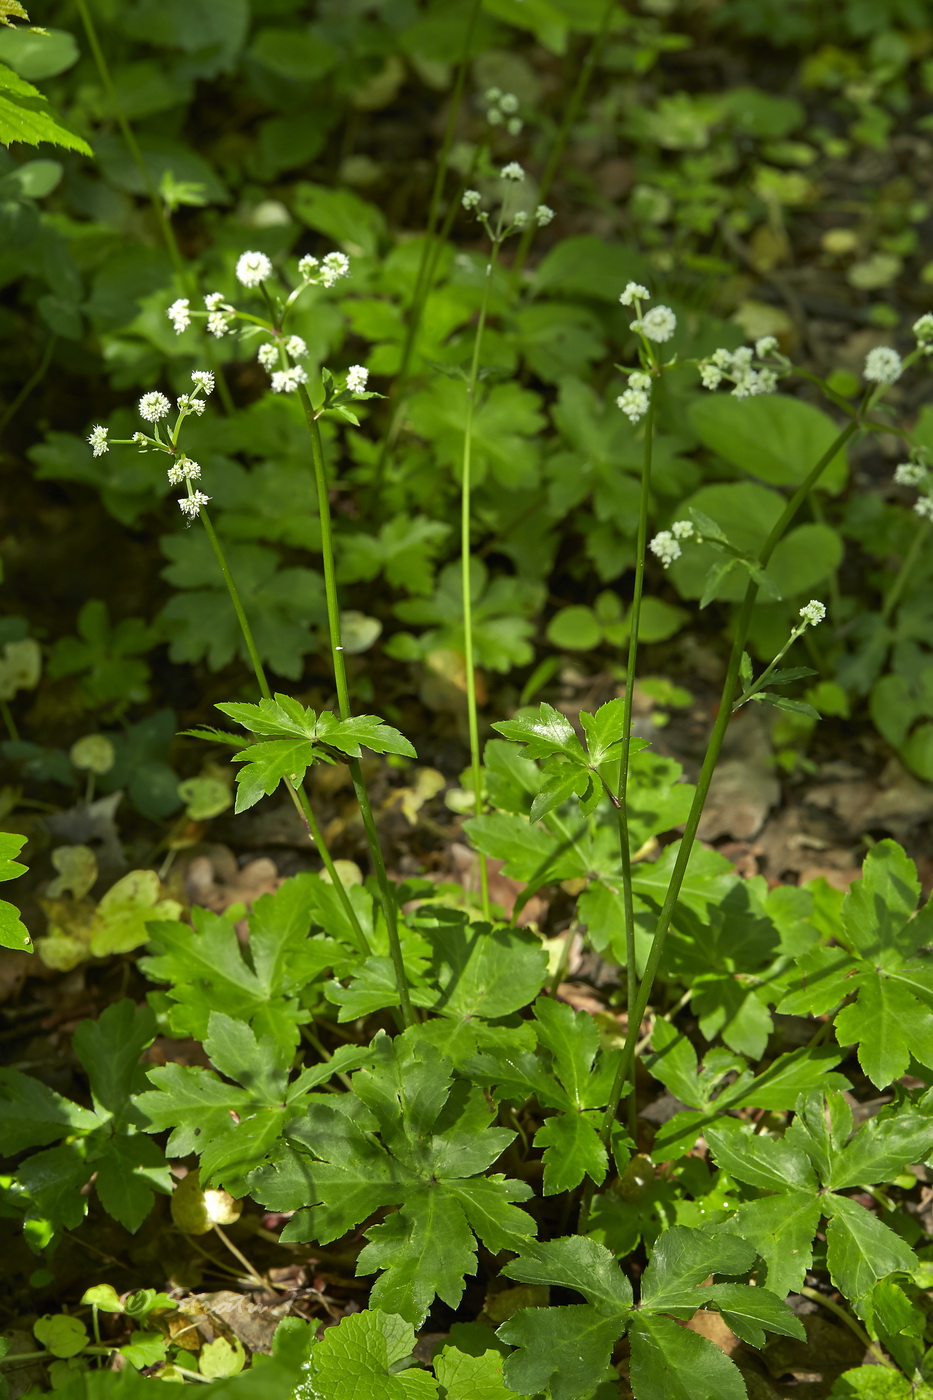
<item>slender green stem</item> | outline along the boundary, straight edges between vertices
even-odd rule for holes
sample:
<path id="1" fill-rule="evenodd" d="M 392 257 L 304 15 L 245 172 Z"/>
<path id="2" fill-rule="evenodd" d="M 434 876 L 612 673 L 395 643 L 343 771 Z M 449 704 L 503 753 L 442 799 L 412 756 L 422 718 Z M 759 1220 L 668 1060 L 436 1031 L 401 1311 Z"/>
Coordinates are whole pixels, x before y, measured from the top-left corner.
<path id="1" fill-rule="evenodd" d="M 479 375 L 479 368 L 482 342 L 488 311 L 490 292 L 499 250 L 499 238 L 493 238 L 486 274 L 467 385 L 467 399 L 462 460 L 461 501 L 461 574 L 463 601 L 464 653 L 471 764 L 476 816 L 481 816 L 484 810 L 475 675 L 471 573 L 472 430 Z M 480 852 L 479 863 L 483 918 L 490 920 L 491 914 L 487 857 Z"/>
<path id="2" fill-rule="evenodd" d="M 742 656 L 758 591 L 758 585 L 750 578 L 736 621 L 733 643 L 716 720 L 714 724 L 662 907 L 656 925 L 633 1016 L 630 1020 L 620 1060 L 601 1127 L 603 1140 L 608 1141 L 624 1085 L 631 1079 L 640 1024 L 647 1008 L 662 958 L 666 939 L 683 882 L 724 738 L 731 716 Z M 858 419 L 849 423 L 815 465 L 789 501 L 762 548 L 758 561 L 761 568 L 766 567 L 774 551 L 806 497 L 830 462 L 845 444 L 863 426 Z M 594 1189 L 588 1181 L 581 1204 L 580 1233 L 584 1232 Z"/>
<path id="3" fill-rule="evenodd" d="M 4 725 L 11 740 L 15 742 L 19 740 L 19 733 L 10 706 L 6 700 L 0 700 L 0 718 L 2 718 Z"/>
<path id="4" fill-rule="evenodd" d="M 802 1295 L 824 1307 L 848 1327 L 859 1340 L 882 1366 L 892 1369 L 897 1369 L 893 1362 L 882 1352 L 880 1348 L 847 1310 L 834 1300 L 807 1286 L 803 1286 L 798 1290 Z"/>
<path id="5" fill-rule="evenodd" d="M 629 638 L 623 707 L 622 747 L 616 812 L 622 869 L 627 981 L 627 1010 L 630 1024 L 636 1010 L 638 985 L 635 942 L 635 924 L 631 872 L 631 854 L 627 810 L 627 792 L 631 750 L 633 702 L 647 543 L 648 516 L 654 432 L 656 382 L 650 396 L 644 428 L 644 442 L 639 515 L 636 545 L 636 562 L 632 601 L 629 617 Z M 635 1100 L 630 1096 L 630 1127 L 634 1128 Z"/>
<path id="6" fill-rule="evenodd" d="M 741 693 L 732 705 L 732 714 L 736 712 L 760 692 L 793 643 L 806 631 L 806 625 L 793 628 L 789 639 L 760 675 L 747 690 Z"/>
<path id="7" fill-rule="evenodd" d="M 342 882 L 304 789 L 297 790 L 286 781 L 285 787 L 307 826 L 310 839 L 317 849 L 347 917 L 359 951 L 365 956 L 369 956 L 371 950 L 348 893 Z M 223 550 L 206 510 L 202 507 L 200 515 L 223 577 L 246 644 L 252 666 L 261 695 L 265 698 L 271 698 L 271 692 L 240 595 Z"/>
<path id="8" fill-rule="evenodd" d="M 607 0 L 601 19 L 599 28 L 579 67 L 577 80 L 550 151 L 539 185 L 539 201 L 545 202 L 555 175 L 562 159 L 608 33 L 613 15 L 617 8 L 616 0 Z M 522 234 L 512 264 L 513 274 L 517 280 L 524 266 L 534 234 L 534 224 L 532 220 Z"/>
<path id="9" fill-rule="evenodd" d="M 271 691 L 256 646 L 251 627 L 245 612 L 236 583 L 228 566 L 224 552 L 206 510 L 202 507 L 200 516 L 229 593 L 261 693 L 266 698 L 271 698 Z"/>
<path id="10" fill-rule="evenodd" d="M 335 559 L 326 467 L 320 430 L 312 403 L 304 385 L 297 388 L 310 435 L 319 516 L 327 614 L 333 669 L 341 718 L 350 718 L 351 710 L 343 645 L 341 641 L 340 617 L 336 578 Z M 395 974 L 401 1012 L 406 1027 L 415 1022 L 398 930 L 396 902 L 387 874 L 371 805 L 359 760 L 350 758 L 348 765 L 365 832 L 385 918 L 391 959 Z"/>
<path id="11" fill-rule="evenodd" d="M 920 555 L 930 529 L 931 522 L 929 518 L 922 518 L 919 522 L 912 541 L 905 555 L 895 580 L 884 601 L 881 617 L 884 624 L 889 621 L 902 595 L 911 573 Z"/>
<path id="12" fill-rule="evenodd" d="M 8 406 L 0 420 L 0 437 L 2 435 L 20 408 L 43 379 L 48 369 L 54 348 L 58 338 L 55 334 L 50 334 L 45 342 L 38 366 Z"/>

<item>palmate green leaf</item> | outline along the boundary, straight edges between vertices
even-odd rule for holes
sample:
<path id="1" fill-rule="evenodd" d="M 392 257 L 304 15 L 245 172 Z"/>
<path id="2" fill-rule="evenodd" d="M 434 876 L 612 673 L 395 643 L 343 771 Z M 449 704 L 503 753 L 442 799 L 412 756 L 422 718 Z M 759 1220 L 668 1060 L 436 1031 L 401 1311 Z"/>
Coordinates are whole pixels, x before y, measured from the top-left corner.
<path id="1" fill-rule="evenodd" d="M 85 140 L 64 126 L 42 93 L 4 64 L 0 64 L 0 142 L 8 146 L 15 141 L 35 145 L 47 142 L 73 150 L 92 157 L 94 152 Z"/>
<path id="2" fill-rule="evenodd" d="M 89 1132 L 100 1126 L 102 1121 L 97 1114 L 74 1103 L 58 1094 L 34 1077 L 12 1069 L 0 1069 L 0 1149 L 4 1155 L 13 1155 L 29 1147 L 42 1146 L 79 1132 Z"/>
<path id="3" fill-rule="evenodd" d="M 781 1297 L 801 1288 L 812 1263 L 813 1241 L 822 1213 L 822 1206 L 816 1191 L 792 1189 L 744 1203 L 729 1222 L 729 1229 L 739 1234 L 753 1246 L 767 1265 L 766 1284 L 770 1291 Z"/>
<path id="4" fill-rule="evenodd" d="M 344 1316 L 338 1324 L 327 1329 L 322 1338 L 313 1345 L 301 1389 L 315 1400 L 427 1400 L 438 1395 L 438 1384 L 426 1371 L 415 1368 L 398 1371 L 399 1364 L 413 1353 L 415 1336 L 412 1324 L 402 1317 L 377 1309 Z"/>
<path id="5" fill-rule="evenodd" d="M 534 1147 L 543 1150 L 543 1191 L 546 1196 L 576 1189 L 585 1176 L 589 1176 L 597 1186 L 605 1179 L 609 1159 L 599 1133 L 602 1114 L 595 1110 L 572 1111 L 549 1117 L 534 1136 Z"/>
<path id="6" fill-rule="evenodd" d="M 904 1240 L 862 1205 L 846 1197 L 828 1194 L 824 1199 L 824 1210 L 830 1217 L 827 1233 L 827 1266 L 834 1285 L 859 1309 L 859 1302 L 878 1280 L 896 1272 L 912 1272 L 917 1266 L 917 1257 Z"/>
<path id="7" fill-rule="evenodd" d="M 536 714 L 533 710 L 518 713 L 512 720 L 495 722 L 492 727 L 506 739 L 525 744 L 525 756 L 532 759 L 546 759 L 558 754 L 583 766 L 587 765 L 587 755 L 569 720 L 551 705 L 541 701 Z"/>
<path id="8" fill-rule="evenodd" d="M 631 1381 L 636 1400 L 746 1400 L 747 1393 L 743 1378 L 735 1364 L 714 1344 L 698 1334 L 678 1326 L 672 1319 L 647 1312 L 636 1316 L 629 1329 L 631 1348 Z"/>
<path id="9" fill-rule="evenodd" d="M 74 1050 L 88 1074 L 95 1106 L 101 1115 L 123 1116 L 129 1107 L 131 1093 L 136 1085 L 145 1083 L 139 1062 L 143 1051 L 153 1042 L 156 1032 L 156 1018 L 148 1006 L 138 1007 L 127 997 L 108 1006 L 96 1020 L 86 1019 L 77 1026 L 73 1038 Z"/>
<path id="10" fill-rule="evenodd" d="M 20 917 L 19 911 L 12 903 L 0 899 L 0 947 L 6 947 L 24 951 L 32 951 L 32 944 L 30 936 Z M 18 834 L 0 832 L 0 881 L 11 880 L 26 872 L 27 867 L 14 859 L 26 843 L 26 837 Z"/>
<path id="11" fill-rule="evenodd" d="M 317 728 L 318 741 L 336 748 L 350 757 L 360 757 L 361 746 L 377 753 L 390 753 L 413 758 L 417 757 L 414 747 L 399 731 L 383 723 L 379 717 L 370 715 L 355 716 L 340 721 L 327 710 L 319 716 Z"/>
<path id="12" fill-rule="evenodd" d="M 430 975 L 440 991 L 440 997 L 431 1004 L 434 1013 L 468 1022 L 478 1019 L 493 1020 L 511 1015 L 531 1003 L 540 991 L 548 976 L 547 954 L 539 938 L 527 930 L 514 928 L 494 928 L 485 923 L 473 922 L 461 911 L 433 909 L 428 905 L 412 919 L 413 926 L 426 936 L 432 947 Z"/>
<path id="13" fill-rule="evenodd" d="M 511 1203 L 530 1197 L 527 1184 L 480 1176 L 514 1138 L 514 1133 L 491 1127 L 492 1113 L 481 1088 L 452 1080 L 451 1065 L 414 1031 L 391 1040 L 381 1033 L 370 1047 L 367 1063 L 353 1077 L 353 1094 L 328 1102 L 314 1102 L 286 1128 L 290 1144 L 249 1176 L 252 1195 L 273 1209 L 296 1211 L 281 1238 L 328 1243 L 381 1208 L 397 1205 L 400 1210 L 366 1232 L 367 1244 L 358 1261 L 358 1272 L 385 1270 L 373 1289 L 373 1299 L 420 1325 L 436 1295 L 455 1307 L 462 1295 L 465 1274 L 475 1271 L 476 1236 L 492 1251 L 516 1247 L 535 1229 L 531 1218 Z"/>
<path id="14" fill-rule="evenodd" d="M 161 1150 L 149 1137 L 138 1135 L 110 1137 L 100 1143 L 98 1154 L 90 1153 L 89 1163 L 96 1172 L 95 1187 L 100 1202 L 106 1212 L 133 1234 L 138 1230 L 150 1213 L 153 1206 L 155 1193 L 172 1195 L 172 1177 Z"/>
<path id="15" fill-rule="evenodd" d="M 607 1316 L 591 1304 L 520 1310 L 495 1334 L 516 1348 L 504 1363 L 504 1377 L 511 1390 L 536 1396 L 545 1392 L 552 1400 L 588 1400 L 607 1373 L 613 1348 L 624 1326 L 616 1316 Z"/>
<path id="16" fill-rule="evenodd" d="M 933 938 L 933 910 L 927 908 L 914 919 L 920 888 L 915 866 L 896 842 L 886 839 L 872 847 L 863 864 L 862 878 L 851 885 L 842 906 L 844 940 L 853 952 L 883 967 L 896 967 Z"/>
<path id="17" fill-rule="evenodd" d="M 933 1117 L 928 1112 L 912 1111 L 905 1106 L 891 1111 L 891 1117 L 875 1117 L 863 1124 L 834 1161 L 826 1183 L 833 1191 L 889 1181 L 910 1165 L 925 1161 L 933 1148 Z"/>
<path id="18" fill-rule="evenodd" d="M 237 792 L 235 807 L 236 814 L 251 808 L 264 796 L 272 795 L 284 777 L 295 789 L 301 785 L 308 767 L 318 760 L 329 761 L 310 740 L 292 739 L 257 742 L 233 755 L 233 761 L 246 765 L 236 773 Z"/>
<path id="19" fill-rule="evenodd" d="M 515 1391 L 506 1388 L 503 1375 L 504 1357 L 501 1351 L 491 1348 L 472 1354 L 459 1350 L 455 1344 L 443 1348 L 434 1359 L 433 1366 L 443 1400 L 511 1400 L 515 1400 Z"/>
<path id="20" fill-rule="evenodd" d="M 703 1231 L 674 1226 L 660 1235 L 642 1280 L 641 1310 L 672 1312 L 678 1316 L 688 1317 L 706 1299 L 706 1292 L 698 1293 L 697 1289 L 712 1274 L 738 1275 L 748 1272 L 755 1263 L 755 1252 L 744 1240 L 733 1234 L 707 1234 Z"/>
<path id="21" fill-rule="evenodd" d="M 589 797 L 594 785 L 592 777 L 587 770 L 563 759 L 552 759 L 544 764 L 541 772 L 542 788 L 533 801 L 529 815 L 530 821 L 536 822 L 574 795 L 583 800 Z"/>
<path id="22" fill-rule="evenodd" d="M 585 1236 L 572 1236 L 544 1242 L 531 1242 L 523 1247 L 520 1257 L 509 1262 L 502 1270 L 505 1275 L 518 1281 L 533 1284 L 562 1286 L 574 1289 L 604 1315 L 623 1318 L 633 1306 L 634 1300 L 631 1285 L 608 1249 Z"/>
<path id="23" fill-rule="evenodd" d="M 501 812 L 470 819 L 463 824 L 472 843 L 482 853 L 504 861 L 502 872 L 509 877 L 537 884 L 573 878 L 585 878 L 589 873 L 587 864 L 577 849 L 568 842 L 562 841 L 540 826 L 531 824 L 528 818 L 515 814 Z"/>

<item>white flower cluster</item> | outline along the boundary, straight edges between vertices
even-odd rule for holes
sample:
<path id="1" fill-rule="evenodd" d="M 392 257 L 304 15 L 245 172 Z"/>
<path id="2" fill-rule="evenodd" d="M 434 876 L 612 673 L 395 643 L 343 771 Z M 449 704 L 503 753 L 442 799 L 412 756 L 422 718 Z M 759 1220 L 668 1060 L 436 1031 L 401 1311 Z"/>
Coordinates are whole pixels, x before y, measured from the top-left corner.
<path id="1" fill-rule="evenodd" d="M 176 333 L 180 334 L 189 326 L 191 321 L 190 302 L 187 298 L 179 298 L 167 310 L 167 315 Z"/>
<path id="2" fill-rule="evenodd" d="M 189 495 L 178 499 L 178 503 L 183 513 L 187 515 L 193 519 L 199 515 L 202 506 L 206 505 L 212 499 L 200 490 L 195 490 Z"/>
<path id="3" fill-rule="evenodd" d="M 681 541 L 698 538 L 692 522 L 681 520 L 673 523 L 669 531 L 660 531 L 649 543 L 649 548 L 666 569 L 682 555 Z"/>
<path id="4" fill-rule="evenodd" d="M 823 621 L 826 615 L 826 608 L 822 603 L 816 600 L 811 600 L 799 610 L 799 614 L 803 622 L 804 627 L 808 626 L 814 627 Z"/>
<path id="5" fill-rule="evenodd" d="M 918 346 L 926 356 L 933 355 L 933 314 L 925 313 L 913 324 L 913 330 Z"/>
<path id="6" fill-rule="evenodd" d="M 484 101 L 487 107 L 486 118 L 491 126 L 504 126 L 509 135 L 516 136 L 522 131 L 524 123 L 517 114 L 519 109 L 519 99 L 514 93 L 503 92 L 497 87 L 491 87 L 484 93 Z"/>
<path id="7" fill-rule="evenodd" d="M 272 342 L 266 342 L 260 345 L 257 354 L 257 358 L 262 367 L 271 373 L 280 361 L 278 346 Z"/>
<path id="8" fill-rule="evenodd" d="M 903 363 L 900 355 L 893 348 L 879 345 L 868 352 L 863 373 L 866 381 L 880 385 L 891 385 L 899 378 L 903 370 Z"/>
<path id="9" fill-rule="evenodd" d="M 177 399 L 178 419 L 174 430 L 167 441 L 162 438 L 159 425 L 171 412 L 171 404 L 166 395 L 156 390 L 145 392 L 138 401 L 138 412 L 145 421 L 156 426 L 153 435 L 137 431 L 127 440 L 119 440 L 144 451 L 157 450 L 171 455 L 174 459 L 166 471 L 171 485 L 187 484 L 189 493 L 178 501 L 182 511 L 193 519 L 210 498 L 202 492 L 192 490 L 190 483 L 200 479 L 201 469 L 199 464 L 181 453 L 175 455 L 179 427 L 185 416 L 192 414 L 200 416 L 206 406 L 199 395 L 209 395 L 215 387 L 214 373 L 204 370 L 196 370 L 190 375 L 194 386 L 192 392 L 179 395 Z M 95 458 L 108 452 L 110 445 L 107 427 L 96 425 L 89 434 L 87 439 Z"/>
<path id="10" fill-rule="evenodd" d="M 481 200 L 480 192 L 474 189 L 466 189 L 461 198 L 462 207 L 468 212 L 475 210 L 480 206 Z"/>
<path id="11" fill-rule="evenodd" d="M 716 390 L 725 379 L 731 382 L 733 397 L 742 398 L 775 392 L 778 382 L 778 375 L 775 369 L 766 366 L 755 368 L 756 355 L 759 361 L 776 350 L 777 344 L 775 338 L 770 336 L 759 339 L 754 348 L 745 345 L 733 351 L 723 348 L 718 349 L 707 359 L 700 362 L 699 369 L 701 384 L 705 389 Z"/>
<path id="12" fill-rule="evenodd" d="M 308 380 L 307 372 L 300 366 L 295 365 L 283 370 L 275 371 L 271 377 L 271 385 L 273 392 L 279 393 L 296 392 L 299 386 L 307 384 Z"/>
<path id="13" fill-rule="evenodd" d="M 307 345 L 303 338 L 293 334 L 281 342 L 271 341 L 263 343 L 257 351 L 257 360 L 271 376 L 280 364 L 280 345 L 292 360 L 304 358 L 308 355 Z"/>
<path id="14" fill-rule="evenodd" d="M 219 339 L 228 333 L 236 313 L 235 308 L 225 302 L 223 294 L 218 291 L 204 295 L 204 303 L 207 313 L 207 329 L 209 334 Z"/>
<path id="15" fill-rule="evenodd" d="M 305 255 L 299 260 L 298 271 L 305 284 L 321 285 L 329 289 L 339 280 L 349 275 L 350 269 L 349 259 L 343 253 L 333 252 L 328 254 L 321 261 L 310 255 Z"/>
<path id="16" fill-rule="evenodd" d="M 270 258 L 263 252 L 247 251 L 240 256 L 237 262 L 235 272 L 238 281 L 247 288 L 253 288 L 265 281 L 272 275 L 273 268 Z"/>
<path id="17" fill-rule="evenodd" d="M 346 381 L 346 390 L 352 393 L 361 393 L 365 392 L 369 374 L 368 369 L 360 365 L 352 365 L 347 372 Z"/>
<path id="18" fill-rule="evenodd" d="M 930 493 L 933 486 L 933 475 L 928 464 L 928 451 L 922 447 L 916 446 L 911 449 L 911 459 L 898 465 L 895 469 L 894 476 L 895 484 L 908 487 L 923 488 L 927 494 L 920 496 L 914 504 L 914 512 L 923 519 L 933 520 L 933 497 Z"/>
<path id="19" fill-rule="evenodd" d="M 641 303 L 651 297 L 647 288 L 635 282 L 629 282 L 620 295 L 620 303 L 627 307 L 634 307 L 637 318 L 630 323 L 630 329 L 646 339 L 659 343 L 667 342 L 672 336 L 676 328 L 676 315 L 667 305 L 659 305 L 642 314 Z"/>
<path id="20" fill-rule="evenodd" d="M 104 454 L 109 450 L 108 433 L 108 429 L 101 425 L 95 425 L 86 439 L 92 450 L 92 453 L 95 458 Z"/>
<path id="21" fill-rule="evenodd" d="M 532 215 L 525 211 L 517 211 L 512 218 L 512 224 L 515 229 L 524 230 L 532 220 L 539 227 L 545 226 L 551 222 L 555 216 L 553 210 L 548 206 L 539 204 Z"/>
<path id="22" fill-rule="evenodd" d="M 506 181 L 519 183 L 524 181 L 525 177 L 525 171 L 519 162 L 512 161 L 503 166 L 500 172 L 500 179 Z"/>
<path id="23" fill-rule="evenodd" d="M 630 420 L 634 424 L 640 420 L 648 410 L 650 403 L 651 377 L 647 374 L 640 372 L 636 372 L 629 375 L 628 385 L 624 392 L 616 398 L 617 406 Z"/>
<path id="24" fill-rule="evenodd" d="M 168 468 L 168 479 L 171 485 L 177 485 L 186 480 L 199 480 L 201 476 L 201 469 L 198 463 L 182 455 Z"/>

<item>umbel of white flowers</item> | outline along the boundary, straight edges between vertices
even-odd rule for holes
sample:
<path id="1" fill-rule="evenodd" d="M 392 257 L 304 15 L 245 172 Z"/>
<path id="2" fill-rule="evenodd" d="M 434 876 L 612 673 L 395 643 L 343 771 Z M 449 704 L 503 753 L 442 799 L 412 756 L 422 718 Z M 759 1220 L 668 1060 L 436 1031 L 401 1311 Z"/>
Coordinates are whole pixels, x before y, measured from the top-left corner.
<path id="1" fill-rule="evenodd" d="M 544 204 L 539 204 L 532 213 L 524 210 L 517 211 L 510 216 L 510 222 L 504 227 L 500 226 L 497 234 L 493 236 L 488 214 L 482 207 L 482 196 L 478 190 L 466 188 L 461 198 L 462 207 L 468 212 L 475 212 L 478 219 L 484 226 L 491 237 L 504 238 L 515 232 L 523 231 L 531 222 L 540 227 L 548 225 L 555 217 L 553 209 Z M 511 161 L 502 167 L 499 173 L 499 179 L 506 184 L 512 183 L 521 184 L 526 178 L 524 169 L 518 161 Z"/>

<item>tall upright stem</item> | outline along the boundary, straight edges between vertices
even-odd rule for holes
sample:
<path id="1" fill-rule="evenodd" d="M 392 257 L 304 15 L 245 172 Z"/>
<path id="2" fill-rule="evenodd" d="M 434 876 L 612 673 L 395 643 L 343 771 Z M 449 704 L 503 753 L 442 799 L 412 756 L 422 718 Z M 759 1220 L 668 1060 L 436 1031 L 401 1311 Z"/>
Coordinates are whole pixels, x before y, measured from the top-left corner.
<path id="1" fill-rule="evenodd" d="M 297 790 L 286 782 L 286 789 L 307 826 L 310 839 L 319 851 L 323 864 L 348 919 L 354 940 L 363 956 L 369 956 L 371 951 L 358 917 L 331 855 L 304 788 Z M 246 613 L 234 578 L 230 570 L 222 547 L 206 510 L 202 507 L 199 513 L 229 594 L 247 649 L 261 695 L 265 698 L 271 698 L 271 692 Z"/>
<path id="2" fill-rule="evenodd" d="M 759 587 L 750 577 L 736 622 L 733 643 L 717 714 L 663 904 L 658 917 L 648 958 L 601 1127 L 602 1140 L 608 1143 L 623 1088 L 632 1074 L 640 1024 L 646 1010 L 661 962 L 665 944 L 731 714 L 739 677 L 742 656 Z M 806 497 L 822 473 L 845 444 L 863 426 L 857 418 L 849 423 L 815 465 L 789 501 L 765 542 L 758 559 L 761 569 L 766 567 L 774 551 Z M 585 1231 L 593 1189 L 588 1181 L 581 1205 L 579 1232 Z"/>
<path id="3" fill-rule="evenodd" d="M 651 394 L 644 426 L 644 442 L 634 584 L 629 620 L 629 637 L 623 710 L 623 724 L 621 758 L 618 791 L 619 806 L 616 810 L 622 868 L 623 898 L 627 975 L 627 1008 L 630 1028 L 636 1011 L 638 983 L 636 960 L 634 907 L 631 874 L 631 854 L 627 807 L 627 792 L 631 751 L 633 696 L 636 673 L 641 606 L 643 593 L 655 414 L 655 387 Z M 635 1099 L 630 1096 L 630 1126 L 634 1129 Z"/>
<path id="4" fill-rule="evenodd" d="M 343 719 L 350 718 L 351 710 L 343 646 L 341 640 L 340 614 L 336 580 L 335 559 L 326 467 L 319 425 L 305 385 L 299 385 L 298 392 L 305 415 L 310 437 L 319 515 L 328 625 L 339 713 Z M 388 879 L 372 809 L 359 760 L 350 758 L 347 762 L 361 815 L 380 896 L 403 1020 L 407 1027 L 415 1023 L 398 930 L 396 901 Z"/>
<path id="5" fill-rule="evenodd" d="M 475 676 L 471 569 L 472 432 L 482 341 L 487 318 L 490 292 L 499 249 L 499 239 L 494 237 L 485 276 L 485 280 L 468 380 L 462 463 L 461 498 L 461 577 L 463 600 L 464 656 L 472 778 L 476 816 L 481 816 L 484 809 Z M 480 852 L 479 863 L 483 918 L 488 920 L 491 916 L 487 857 Z"/>

